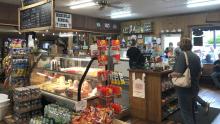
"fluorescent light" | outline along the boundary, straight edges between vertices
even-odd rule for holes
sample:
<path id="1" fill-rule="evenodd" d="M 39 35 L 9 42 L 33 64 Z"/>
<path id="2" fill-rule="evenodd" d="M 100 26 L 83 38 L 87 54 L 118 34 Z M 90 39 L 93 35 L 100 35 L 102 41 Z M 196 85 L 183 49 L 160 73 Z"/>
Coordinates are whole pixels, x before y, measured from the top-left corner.
<path id="1" fill-rule="evenodd" d="M 130 11 L 118 11 L 120 12 L 113 13 L 111 14 L 111 18 L 114 19 L 115 18 L 119 18 L 128 17 L 132 15 Z"/>
<path id="2" fill-rule="evenodd" d="M 79 1 L 74 1 L 69 4 L 69 6 L 71 6 L 81 4 L 92 2 L 94 1 L 92 0 L 77 0 Z"/>
<path id="3" fill-rule="evenodd" d="M 198 7 L 207 6 L 220 4 L 220 0 L 191 0 L 187 2 L 187 7 L 189 8 Z"/>
<path id="4" fill-rule="evenodd" d="M 81 1 L 74 2 L 70 4 L 70 9 L 77 9 L 82 8 L 89 7 L 97 5 L 97 3 L 96 3 L 92 0 L 79 0 Z"/>

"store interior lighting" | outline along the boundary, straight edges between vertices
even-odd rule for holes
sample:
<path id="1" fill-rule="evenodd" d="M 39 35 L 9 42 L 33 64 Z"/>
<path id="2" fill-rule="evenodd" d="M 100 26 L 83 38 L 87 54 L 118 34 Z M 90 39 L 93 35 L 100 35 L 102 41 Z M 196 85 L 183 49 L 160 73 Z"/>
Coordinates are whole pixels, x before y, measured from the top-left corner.
<path id="1" fill-rule="evenodd" d="M 70 37 L 74 36 L 73 33 L 59 33 L 59 37 Z"/>
<path id="2" fill-rule="evenodd" d="M 207 6 L 216 5 L 220 4 L 220 0 L 188 0 L 187 3 L 187 7 L 190 8 L 200 7 Z"/>
<path id="3" fill-rule="evenodd" d="M 119 11 L 121 12 L 116 12 L 111 14 L 111 17 L 112 19 L 121 18 L 132 16 L 132 15 L 131 11 Z"/>
<path id="4" fill-rule="evenodd" d="M 80 1 L 75 1 L 70 4 L 70 9 L 77 9 L 89 7 L 97 5 L 97 3 L 96 3 L 92 0 L 78 0 Z"/>

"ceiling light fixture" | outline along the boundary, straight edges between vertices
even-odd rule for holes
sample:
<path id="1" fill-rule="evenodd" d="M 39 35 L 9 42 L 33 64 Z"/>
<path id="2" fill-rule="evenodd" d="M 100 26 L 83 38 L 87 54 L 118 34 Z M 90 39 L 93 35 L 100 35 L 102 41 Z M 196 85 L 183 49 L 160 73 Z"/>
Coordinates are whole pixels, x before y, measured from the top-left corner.
<path id="1" fill-rule="evenodd" d="M 97 5 L 97 3 L 96 3 L 92 0 L 78 0 L 80 1 L 72 2 L 70 5 L 70 9 L 77 9 L 82 8 L 89 7 Z"/>
<path id="2" fill-rule="evenodd" d="M 73 33 L 61 33 L 60 32 L 59 37 L 72 37 L 73 35 Z"/>
<path id="3" fill-rule="evenodd" d="M 112 19 L 121 18 L 132 16 L 132 15 L 131 11 L 119 11 L 121 12 L 116 12 L 111 14 L 111 17 Z"/>
<path id="4" fill-rule="evenodd" d="M 190 8 L 198 7 L 207 6 L 220 4 L 220 0 L 189 0 L 187 3 L 187 7 Z"/>

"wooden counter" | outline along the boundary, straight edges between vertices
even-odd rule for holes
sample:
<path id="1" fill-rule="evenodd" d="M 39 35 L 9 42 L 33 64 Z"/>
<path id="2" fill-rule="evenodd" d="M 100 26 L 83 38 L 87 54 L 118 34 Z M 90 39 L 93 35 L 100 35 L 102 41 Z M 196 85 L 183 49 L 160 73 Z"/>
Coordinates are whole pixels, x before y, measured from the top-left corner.
<path id="1" fill-rule="evenodd" d="M 145 70 L 129 70 L 129 93 L 130 107 L 131 115 L 134 117 L 149 121 L 150 122 L 159 123 L 161 122 L 163 118 L 162 111 L 162 83 L 164 79 L 168 80 L 168 74 L 172 72 L 171 70 L 164 71 L 160 72 L 149 71 Z M 135 97 L 133 95 L 133 85 L 132 74 L 135 74 L 135 79 L 142 79 L 142 75 L 145 74 L 144 82 L 145 86 L 145 98 L 141 98 Z"/>

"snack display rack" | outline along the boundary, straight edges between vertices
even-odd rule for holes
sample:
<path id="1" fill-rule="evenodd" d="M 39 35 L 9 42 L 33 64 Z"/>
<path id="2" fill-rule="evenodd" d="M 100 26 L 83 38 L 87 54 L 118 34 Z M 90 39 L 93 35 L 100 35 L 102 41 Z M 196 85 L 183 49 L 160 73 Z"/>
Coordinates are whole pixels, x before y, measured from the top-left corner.
<path id="1" fill-rule="evenodd" d="M 25 45 L 25 40 L 19 39 L 12 39 L 10 42 L 9 49 L 10 47 L 8 55 L 4 58 L 3 63 L 3 65 L 6 77 L 7 77 L 5 80 L 5 86 L 8 86 L 14 88 L 18 87 L 27 86 L 28 81 L 28 77 L 29 69 L 28 71 L 29 65 L 29 50 Z"/>
<path id="2" fill-rule="evenodd" d="M 11 48 L 10 53 L 12 57 L 12 61 L 11 66 L 12 66 L 10 78 L 10 84 L 16 87 L 23 86 L 27 85 L 28 81 L 28 72 L 29 62 L 29 58 L 28 54 L 29 50 L 28 48 Z"/>
<path id="3" fill-rule="evenodd" d="M 42 111 L 41 113 L 42 106 L 43 108 L 41 101 L 41 95 L 40 91 L 38 87 L 30 86 L 29 87 L 25 87 L 15 88 L 13 98 L 14 104 L 13 108 L 14 112 L 14 118 L 17 124 L 18 123 L 28 123 L 31 118 L 41 115 Z"/>

